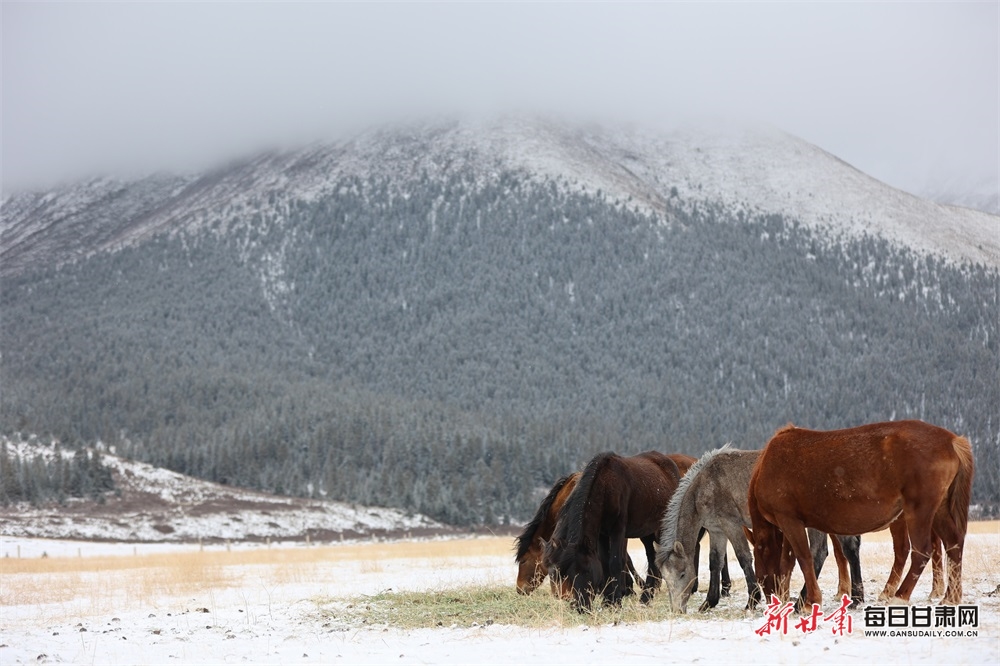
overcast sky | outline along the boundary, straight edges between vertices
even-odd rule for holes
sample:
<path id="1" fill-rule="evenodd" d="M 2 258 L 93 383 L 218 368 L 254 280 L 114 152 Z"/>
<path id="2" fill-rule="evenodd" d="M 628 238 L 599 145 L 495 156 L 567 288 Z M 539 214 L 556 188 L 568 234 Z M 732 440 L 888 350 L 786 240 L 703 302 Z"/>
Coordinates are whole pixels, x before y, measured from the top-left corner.
<path id="1" fill-rule="evenodd" d="M 249 3 L 4 3 L 2 9 L 2 175 L 4 192 L 48 186 L 93 175 L 200 170 L 261 149 L 338 136 L 367 124 L 429 114 L 489 114 L 519 110 L 621 119 L 657 126 L 692 117 L 728 117 L 769 123 L 814 143 L 877 178 L 913 192 L 928 178 L 970 178 L 997 184 L 1000 147 L 998 93 L 998 3 L 657 3 Z"/>

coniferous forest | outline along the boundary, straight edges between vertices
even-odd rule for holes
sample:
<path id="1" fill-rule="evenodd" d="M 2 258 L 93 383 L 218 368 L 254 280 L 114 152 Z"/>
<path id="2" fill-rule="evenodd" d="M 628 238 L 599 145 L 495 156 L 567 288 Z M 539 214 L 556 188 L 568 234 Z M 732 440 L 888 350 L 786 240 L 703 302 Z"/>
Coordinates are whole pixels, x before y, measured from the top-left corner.
<path id="1" fill-rule="evenodd" d="M 43 266 L 5 279 L 0 297 L 0 428 L 55 437 L 70 450 L 102 442 L 122 455 L 209 480 L 275 492 L 406 508 L 454 524 L 495 524 L 529 518 L 546 486 L 602 450 L 632 453 L 650 449 L 696 455 L 730 442 L 737 448 L 759 448 L 784 423 L 825 430 L 893 419 L 920 418 L 969 437 L 977 459 L 973 502 L 993 508 L 1000 504 L 1000 359 L 998 352 L 1000 281 L 994 268 L 946 263 L 874 238 L 833 240 L 784 217 L 737 214 L 707 205 L 673 206 L 664 217 L 643 214 L 634 205 L 505 171 L 488 180 L 461 171 L 399 188 L 378 179 L 344 179 L 333 196 L 285 202 L 280 211 L 190 233 L 168 235 L 56 268 Z M 0 474 L 8 497 L 14 475 Z"/>

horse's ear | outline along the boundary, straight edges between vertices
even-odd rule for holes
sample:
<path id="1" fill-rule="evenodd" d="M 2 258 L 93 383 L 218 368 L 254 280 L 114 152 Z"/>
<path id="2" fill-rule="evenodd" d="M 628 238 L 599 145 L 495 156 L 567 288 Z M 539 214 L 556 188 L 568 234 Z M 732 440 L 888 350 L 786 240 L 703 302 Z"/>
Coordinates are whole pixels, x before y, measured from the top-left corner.
<path id="1" fill-rule="evenodd" d="M 748 528 L 744 524 L 743 530 L 747 539 L 752 545 L 755 544 L 753 532 Z"/>
<path id="2" fill-rule="evenodd" d="M 683 546 L 680 541 L 675 541 L 672 549 L 672 553 L 677 557 L 683 560 L 685 557 L 685 551 Z"/>

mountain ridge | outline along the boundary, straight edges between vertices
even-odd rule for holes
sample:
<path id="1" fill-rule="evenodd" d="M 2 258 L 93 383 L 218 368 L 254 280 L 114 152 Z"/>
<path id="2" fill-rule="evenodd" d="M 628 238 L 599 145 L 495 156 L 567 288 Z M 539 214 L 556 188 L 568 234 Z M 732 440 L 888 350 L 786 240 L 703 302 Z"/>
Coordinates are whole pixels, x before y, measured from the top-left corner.
<path id="1" fill-rule="evenodd" d="M 977 459 L 975 498 L 1000 505 L 997 422 L 998 270 L 919 251 L 891 235 L 900 210 L 930 211 L 922 220 L 955 219 L 954 212 L 884 187 L 837 159 L 786 135 L 737 134 L 713 139 L 644 139 L 643 133 L 506 120 L 488 131 L 460 122 L 358 135 L 348 143 L 266 155 L 196 177 L 149 181 L 135 193 L 108 181 L 26 202 L 4 227 L 25 272 L 4 275 L 0 319 L 0 429 L 50 436 L 76 449 L 103 440 L 130 458 L 208 480 L 276 493 L 405 508 L 451 524 L 495 524 L 526 517 L 551 483 L 605 449 L 633 454 L 650 448 L 694 455 L 728 441 L 753 449 L 789 420 L 820 430 L 902 418 L 921 418 L 970 437 Z M 48 217 L 31 218 L 30 210 L 45 204 Z M 943 249 L 969 246 L 956 236 Z M 56 271 L 55 251 L 68 259 Z"/>
<path id="2" fill-rule="evenodd" d="M 4 200 L 0 236 L 0 275 L 20 273 L 41 262 L 59 264 L 140 241 L 160 232 L 178 233 L 208 226 L 226 230 L 256 214 L 282 216 L 282 205 L 295 200 L 310 202 L 329 194 L 334 184 L 344 177 L 379 177 L 398 183 L 427 176 L 434 178 L 465 166 L 482 175 L 506 169 L 520 169 L 537 179 L 592 193 L 598 192 L 668 220 L 671 205 L 695 206 L 716 203 L 746 214 L 784 214 L 833 236 L 879 235 L 925 254 L 937 254 L 956 262 L 981 263 L 994 269 L 1000 268 L 1000 217 L 979 211 L 934 203 L 895 189 L 868 176 L 833 155 L 775 128 L 706 129 L 692 126 L 666 133 L 626 127 L 573 126 L 523 116 L 489 121 L 452 121 L 374 129 L 337 142 L 292 151 L 261 154 L 196 176 L 155 176 L 128 182 L 101 179 L 47 193 L 8 195 Z M 102 208 L 111 219 L 95 224 L 91 213 Z"/>

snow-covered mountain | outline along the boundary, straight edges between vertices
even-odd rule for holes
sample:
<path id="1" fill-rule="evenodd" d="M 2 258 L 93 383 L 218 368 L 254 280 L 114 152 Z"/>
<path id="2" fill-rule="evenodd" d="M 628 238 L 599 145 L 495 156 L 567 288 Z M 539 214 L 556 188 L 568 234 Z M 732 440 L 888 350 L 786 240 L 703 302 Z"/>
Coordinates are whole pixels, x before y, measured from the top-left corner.
<path id="1" fill-rule="evenodd" d="M 376 129 L 338 143 L 314 146 L 293 152 L 267 154 L 196 176 L 156 176 L 132 182 L 96 180 L 52 192 L 15 194 L 4 198 L 0 223 L 0 274 L 18 274 L 37 264 L 58 264 L 139 241 L 159 232 L 209 227 L 221 233 L 255 219 L 280 219 L 291 201 L 314 201 L 328 193 L 343 176 L 382 177 L 401 186 L 468 167 L 482 179 L 511 168 L 577 191 L 601 192 L 610 199 L 669 218 L 668 205 L 716 204 L 735 212 L 782 214 L 836 236 L 878 235 L 923 253 L 939 254 L 954 261 L 1000 267 L 1000 217 L 972 209 L 939 204 L 902 192 L 870 177 L 811 144 L 776 129 L 688 127 L 665 133 L 627 127 L 573 126 L 535 118 L 509 117 L 490 121 L 458 121 Z"/>
<path id="2" fill-rule="evenodd" d="M 114 477 L 115 493 L 105 493 L 101 500 L 70 498 L 61 505 L 50 503 L 35 507 L 25 502 L 0 507 L 0 537 L 21 537 L 104 540 L 133 542 L 256 541 L 325 541 L 364 538 L 416 536 L 447 533 L 453 530 L 424 516 L 390 508 L 365 507 L 337 502 L 284 497 L 203 481 L 150 465 L 126 460 L 111 453 L 94 451 Z M 26 465 L 37 459 L 51 459 L 58 454 L 69 460 L 74 452 L 30 440 L 0 438 L 8 460 L 20 459 Z"/>

